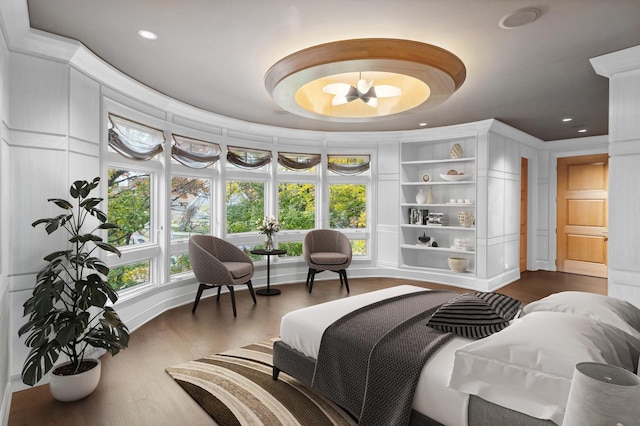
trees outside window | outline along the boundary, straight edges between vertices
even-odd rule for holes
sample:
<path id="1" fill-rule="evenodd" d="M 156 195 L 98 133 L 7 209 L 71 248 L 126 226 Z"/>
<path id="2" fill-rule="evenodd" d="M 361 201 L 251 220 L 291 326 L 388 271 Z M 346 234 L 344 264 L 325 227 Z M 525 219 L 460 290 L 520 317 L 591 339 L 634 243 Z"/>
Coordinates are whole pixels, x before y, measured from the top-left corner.
<path id="1" fill-rule="evenodd" d="M 173 176 L 171 182 L 171 240 L 188 239 L 191 234 L 203 234 L 207 235 L 211 233 L 211 180 L 191 177 Z"/>
<path id="2" fill-rule="evenodd" d="M 264 183 L 260 182 L 228 180 L 226 184 L 226 230 L 227 234 L 239 233 L 256 231 L 257 236 L 257 222 L 262 220 L 265 215 L 264 204 L 265 200 L 264 187 Z"/>
<path id="3" fill-rule="evenodd" d="M 119 247 L 150 242 L 152 237 L 149 231 L 151 214 L 151 178 L 149 173 L 140 171 L 113 168 L 108 170 L 108 215 L 109 221 L 117 224 L 119 229 L 110 230 L 108 236 L 108 242 L 114 246 Z"/>

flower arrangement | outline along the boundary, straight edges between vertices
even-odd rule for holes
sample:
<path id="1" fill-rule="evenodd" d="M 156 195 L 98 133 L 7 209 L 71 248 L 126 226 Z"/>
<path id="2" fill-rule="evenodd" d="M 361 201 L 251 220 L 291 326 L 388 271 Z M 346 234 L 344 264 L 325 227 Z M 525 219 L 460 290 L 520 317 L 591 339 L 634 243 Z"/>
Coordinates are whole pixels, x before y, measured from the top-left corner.
<path id="1" fill-rule="evenodd" d="M 274 216 L 266 217 L 266 215 L 262 221 L 258 220 L 257 222 L 259 234 L 272 235 L 280 230 L 280 224 Z"/>
<path id="2" fill-rule="evenodd" d="M 264 248 L 265 251 L 273 251 L 273 235 L 280 230 L 280 224 L 274 216 L 266 217 L 266 215 L 262 221 L 258 220 L 257 222 L 258 228 L 259 233 L 266 236 Z"/>

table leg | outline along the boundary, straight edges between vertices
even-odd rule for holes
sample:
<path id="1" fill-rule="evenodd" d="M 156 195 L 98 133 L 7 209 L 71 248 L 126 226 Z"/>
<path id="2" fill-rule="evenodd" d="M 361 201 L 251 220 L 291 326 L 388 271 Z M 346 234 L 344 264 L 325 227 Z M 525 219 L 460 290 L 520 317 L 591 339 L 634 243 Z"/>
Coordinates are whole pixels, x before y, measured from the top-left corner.
<path id="1" fill-rule="evenodd" d="M 260 289 L 256 291 L 256 294 L 264 296 L 271 296 L 280 294 L 282 292 L 278 289 L 271 289 L 270 286 L 270 255 L 267 255 L 267 288 L 265 289 Z"/>

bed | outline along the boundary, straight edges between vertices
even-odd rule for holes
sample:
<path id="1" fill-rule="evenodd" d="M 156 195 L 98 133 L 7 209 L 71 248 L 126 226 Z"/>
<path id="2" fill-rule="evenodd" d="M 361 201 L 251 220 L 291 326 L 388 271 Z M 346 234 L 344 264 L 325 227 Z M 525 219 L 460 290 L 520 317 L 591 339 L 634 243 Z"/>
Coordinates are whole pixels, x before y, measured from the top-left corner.
<path id="1" fill-rule="evenodd" d="M 497 329 L 478 340 L 454 334 L 433 353 L 420 371 L 412 401 L 409 425 L 482 426 L 512 424 L 531 426 L 561 424 L 575 363 L 586 361 L 613 364 L 636 372 L 640 352 L 640 311 L 630 303 L 609 297 L 579 292 L 562 292 L 525 306 L 518 318 L 510 319 L 502 330 Z M 292 311 L 282 318 L 280 335 L 282 339 L 274 344 L 274 380 L 282 370 L 312 388 L 317 359 L 323 336 L 328 327 L 347 314 L 384 300 L 409 295 L 416 297 L 426 290 L 422 287 L 401 285 Z M 454 305 L 460 296 L 453 294 L 451 301 L 442 305 Z"/>

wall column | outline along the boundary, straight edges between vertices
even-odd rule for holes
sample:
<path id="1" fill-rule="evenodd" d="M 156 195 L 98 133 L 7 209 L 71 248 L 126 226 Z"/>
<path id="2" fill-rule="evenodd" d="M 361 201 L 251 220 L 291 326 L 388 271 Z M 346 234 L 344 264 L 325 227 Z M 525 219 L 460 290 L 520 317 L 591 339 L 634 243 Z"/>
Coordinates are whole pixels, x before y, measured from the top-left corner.
<path id="1" fill-rule="evenodd" d="M 592 59 L 591 62 L 596 72 L 610 80 L 609 108 L 609 239 L 608 294 L 631 302 L 640 307 L 640 259 L 637 246 L 640 240 L 640 197 L 637 192 L 640 181 L 640 117 L 640 45 Z"/>

